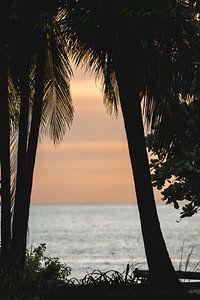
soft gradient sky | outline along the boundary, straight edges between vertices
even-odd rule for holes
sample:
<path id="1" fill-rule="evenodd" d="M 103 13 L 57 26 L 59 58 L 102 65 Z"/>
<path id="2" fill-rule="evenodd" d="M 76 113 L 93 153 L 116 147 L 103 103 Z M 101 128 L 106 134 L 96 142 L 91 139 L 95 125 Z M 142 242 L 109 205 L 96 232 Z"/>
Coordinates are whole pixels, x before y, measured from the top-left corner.
<path id="1" fill-rule="evenodd" d="M 103 103 L 103 97 L 101 91 L 100 83 L 95 81 L 95 77 L 88 74 L 85 75 L 83 70 L 79 69 L 74 72 L 74 77 L 71 83 L 71 90 L 75 111 L 75 117 L 71 129 L 67 131 L 66 136 L 62 143 L 56 147 L 48 140 L 43 141 L 39 144 L 36 163 L 32 197 L 32 203 L 77 203 L 92 202 L 96 203 L 115 202 L 131 202 L 135 201 L 135 192 L 133 187 L 130 163 L 122 118 L 120 111 L 117 118 L 108 114 Z"/>

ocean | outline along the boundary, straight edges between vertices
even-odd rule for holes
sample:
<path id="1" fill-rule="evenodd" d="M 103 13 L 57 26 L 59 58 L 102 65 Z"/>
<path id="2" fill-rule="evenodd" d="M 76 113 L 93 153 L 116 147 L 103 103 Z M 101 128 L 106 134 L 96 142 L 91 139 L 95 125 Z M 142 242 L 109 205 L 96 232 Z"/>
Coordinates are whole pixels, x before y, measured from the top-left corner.
<path id="1" fill-rule="evenodd" d="M 146 269 L 147 267 L 141 231 L 137 205 L 133 204 L 76 204 L 44 205 L 40 204 L 31 206 L 29 224 L 28 243 L 28 247 L 38 246 L 41 243 L 45 243 L 47 248 L 45 254 L 52 257 L 58 257 L 60 261 L 65 263 L 72 268 L 71 277 L 82 278 L 89 272 L 96 270 L 104 271 L 113 270 L 123 272 L 128 264 L 132 264 L 142 269 Z M 200 214 L 192 217 L 183 219 L 179 222 L 179 211 L 168 205 L 157 205 L 158 214 L 162 230 L 166 243 L 169 254 L 176 269 L 189 270 L 198 269 L 198 265 L 200 260 Z"/>

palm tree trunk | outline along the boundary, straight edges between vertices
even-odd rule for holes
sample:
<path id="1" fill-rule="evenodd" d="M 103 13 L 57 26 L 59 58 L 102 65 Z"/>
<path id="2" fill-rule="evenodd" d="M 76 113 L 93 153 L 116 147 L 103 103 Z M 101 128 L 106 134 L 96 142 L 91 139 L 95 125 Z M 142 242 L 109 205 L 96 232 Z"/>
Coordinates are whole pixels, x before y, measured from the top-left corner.
<path id="1" fill-rule="evenodd" d="M 27 61 L 26 67 L 24 67 L 21 73 L 20 80 L 21 103 L 20 104 L 20 116 L 18 138 L 18 145 L 17 168 L 16 188 L 15 197 L 14 211 L 12 229 L 13 234 L 12 238 L 13 264 L 18 268 L 23 268 L 24 262 L 24 258 L 22 249 L 24 248 L 23 241 L 24 232 L 23 227 L 24 203 L 26 200 L 25 194 L 25 190 L 27 182 L 27 164 L 26 159 L 28 132 L 28 126 L 29 104 L 29 74 L 30 66 Z"/>
<path id="2" fill-rule="evenodd" d="M 23 268 L 25 261 L 27 238 L 28 222 L 29 216 L 31 193 L 32 189 L 33 177 L 38 140 L 42 108 L 42 102 L 44 90 L 44 78 L 45 70 L 46 52 L 46 48 L 41 41 L 40 45 L 40 49 L 38 55 L 36 71 L 35 88 L 35 92 L 30 132 L 28 140 L 27 150 L 24 155 L 25 159 L 25 163 L 26 169 L 24 170 L 26 175 L 25 184 L 25 188 L 21 192 L 21 201 L 20 205 L 16 205 L 14 214 L 13 231 L 13 238 L 16 240 L 14 244 L 18 246 L 20 252 L 20 256 L 19 267 Z M 16 192 L 16 198 L 17 196 L 17 190 Z M 20 216 L 20 222 L 19 219 L 19 214 Z"/>
<path id="3" fill-rule="evenodd" d="M 10 255 L 11 229 L 11 210 L 10 187 L 10 137 L 9 114 L 8 91 L 8 81 L 7 68 L 6 61 L 7 63 L 6 49 L 2 45 L 0 53 L 0 152 L 1 174 L 1 266 L 9 270 L 10 259 Z"/>
<path id="4" fill-rule="evenodd" d="M 136 87 L 134 91 L 134 78 L 136 83 L 139 78 L 132 76 L 134 69 L 130 69 L 123 61 L 120 67 L 116 73 L 120 96 L 120 100 L 126 133 L 131 164 L 134 178 L 137 201 L 139 212 L 144 245 L 147 261 L 151 277 L 151 281 L 154 286 L 168 290 L 173 290 L 177 288 L 179 283 L 174 269 L 167 250 L 160 226 L 155 203 L 150 174 L 148 159 L 145 142 L 143 123 L 142 118 L 140 98 Z M 130 72 L 126 73 L 128 69 Z"/>
<path id="5" fill-rule="evenodd" d="M 40 49 L 38 53 L 38 57 L 36 71 L 35 88 L 35 92 L 33 108 L 31 123 L 30 133 L 29 137 L 27 153 L 27 172 L 26 170 L 27 177 L 26 184 L 25 199 L 23 207 L 23 215 L 21 215 L 23 225 L 21 231 L 22 229 L 23 234 L 22 238 L 22 242 L 23 248 L 22 249 L 23 261 L 25 258 L 27 239 L 28 224 L 30 207 L 31 196 L 33 181 L 33 177 L 36 155 L 37 147 L 38 143 L 39 131 L 41 119 L 42 107 L 42 103 L 44 92 L 44 79 L 45 73 L 46 51 L 46 47 L 40 41 Z"/>

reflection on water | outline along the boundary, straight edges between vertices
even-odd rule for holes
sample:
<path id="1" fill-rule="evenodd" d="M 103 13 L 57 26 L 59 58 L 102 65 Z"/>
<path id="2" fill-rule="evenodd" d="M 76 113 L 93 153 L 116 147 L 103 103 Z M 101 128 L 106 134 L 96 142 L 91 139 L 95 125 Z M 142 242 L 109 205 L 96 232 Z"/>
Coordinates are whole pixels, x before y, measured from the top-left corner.
<path id="1" fill-rule="evenodd" d="M 30 217 L 29 236 L 29 245 L 33 245 L 37 246 L 41 243 L 46 243 L 47 247 L 46 254 L 55 257 L 59 257 L 61 261 L 72 267 L 72 277 L 82 278 L 88 272 L 97 269 L 104 271 L 112 269 L 122 272 L 126 267 L 127 263 L 139 263 L 141 268 L 146 268 L 146 263 L 137 207 L 136 205 L 85 205 L 32 205 Z M 163 233 L 170 256 L 177 270 L 181 259 L 182 247 L 184 250 L 182 259 L 186 261 L 192 247 L 194 247 L 190 260 L 190 270 L 200 261 L 200 215 L 193 216 L 192 218 L 185 218 L 178 224 L 179 212 L 171 206 L 158 205 L 158 212 Z"/>

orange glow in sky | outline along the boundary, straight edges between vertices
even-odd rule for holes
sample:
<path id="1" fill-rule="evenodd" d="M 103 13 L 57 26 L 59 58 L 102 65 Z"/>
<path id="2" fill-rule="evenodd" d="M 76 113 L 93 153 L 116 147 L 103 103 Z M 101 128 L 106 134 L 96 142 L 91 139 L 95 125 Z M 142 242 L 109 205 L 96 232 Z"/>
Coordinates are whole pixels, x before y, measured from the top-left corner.
<path id="1" fill-rule="evenodd" d="M 118 202 L 131 202 L 135 201 L 135 195 L 128 151 L 122 117 L 120 111 L 117 118 L 108 114 L 103 103 L 103 97 L 101 91 L 100 83 L 95 81 L 94 77 L 84 73 L 83 70 L 77 70 L 71 83 L 71 90 L 75 111 L 74 121 L 70 130 L 67 131 L 64 139 L 61 144 L 55 147 L 51 141 L 46 140 L 39 143 L 34 178 L 32 198 L 32 203 L 80 203 L 89 202 L 93 203 Z"/>

